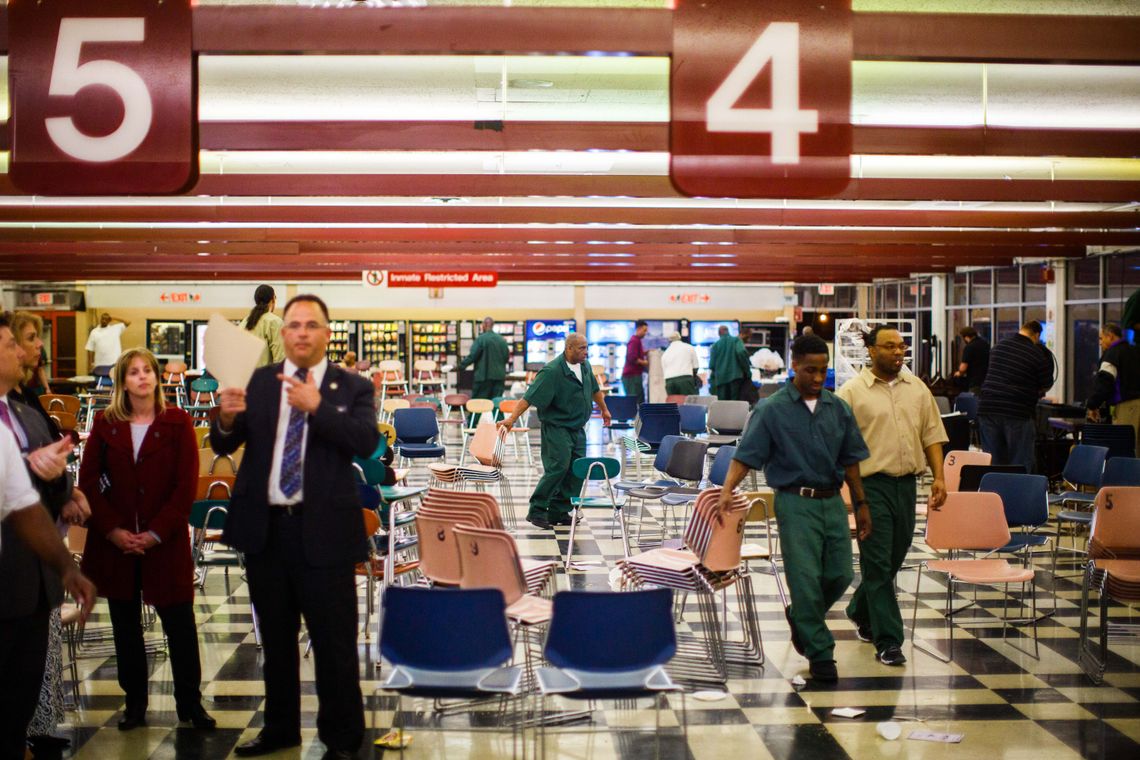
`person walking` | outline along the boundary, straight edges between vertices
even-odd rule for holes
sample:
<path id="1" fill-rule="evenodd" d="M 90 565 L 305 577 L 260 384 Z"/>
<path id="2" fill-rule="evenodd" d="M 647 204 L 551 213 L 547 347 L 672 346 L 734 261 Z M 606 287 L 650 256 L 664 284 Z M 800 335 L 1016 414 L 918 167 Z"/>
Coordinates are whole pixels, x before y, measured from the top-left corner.
<path id="1" fill-rule="evenodd" d="M 100 317 L 99 326 L 90 331 L 85 347 L 87 352 L 89 370 L 98 367 L 113 367 L 122 352 L 121 336 L 131 322 L 115 317 L 105 311 Z"/>
<path id="2" fill-rule="evenodd" d="M 215 454 L 229 454 L 246 445 L 222 539 L 244 554 L 251 599 L 259 617 L 264 659 L 265 705 L 264 726 L 255 738 L 237 746 L 234 754 L 245 757 L 262 755 L 301 744 L 301 704 L 298 639 L 303 615 L 313 647 L 318 702 L 317 731 L 329 758 L 354 758 L 364 736 L 363 705 L 359 679 L 355 566 L 368 555 L 352 457 L 370 457 L 379 442 L 372 386 L 367 380 L 328 361 L 326 353 L 331 334 L 327 305 L 313 294 L 293 297 L 285 307 L 282 334 L 285 361 L 257 369 L 246 388 L 224 388 L 220 394 L 220 411 L 211 426 L 210 441 Z"/>
<path id="3" fill-rule="evenodd" d="M 991 454 L 993 465 L 1023 465 L 1030 474 L 1036 470 L 1035 433 L 1035 411 L 1037 402 L 1054 383 L 1052 354 L 1039 342 L 1043 327 L 1036 320 L 1023 324 L 1018 333 L 997 343 L 990 352 L 990 362 L 980 396 L 977 419 L 983 450 Z"/>
<path id="4" fill-rule="evenodd" d="M 979 394 L 988 369 L 990 353 L 990 344 L 977 331 L 973 326 L 968 325 L 960 329 L 959 333 L 965 344 L 958 369 L 953 373 L 953 377 L 964 378 L 967 389 L 970 393 Z"/>
<path id="5" fill-rule="evenodd" d="M 718 330 L 719 337 L 710 350 L 710 384 L 712 393 L 720 400 L 736 400 L 740 399 L 739 384 L 742 379 L 751 378 L 751 368 L 747 351 L 739 337 L 731 335 L 726 325 L 719 325 Z"/>
<path id="6" fill-rule="evenodd" d="M 470 365 L 475 364 L 474 379 L 472 398 L 491 399 L 503 396 L 506 374 L 506 367 L 509 357 L 509 347 L 505 339 L 494 331 L 494 320 L 488 316 L 482 321 L 482 331 L 474 342 L 468 355 L 460 361 L 458 367 L 461 371 Z"/>
<path id="7" fill-rule="evenodd" d="M 837 391 L 836 395 L 850 406 L 871 456 L 858 465 L 874 530 L 868 538 L 859 540 L 860 583 L 846 609 L 847 616 L 855 623 L 859 640 L 874 642 L 878 662 L 891 666 L 901 666 L 907 661 L 901 649 L 905 632 L 895 592 L 895 580 L 912 542 L 916 518 L 917 477 L 929 467 L 934 475 L 928 506 L 936 510 L 946 499 L 942 445 L 948 441 L 936 403 L 928 387 L 903 366 L 907 348 L 898 329 L 881 324 L 864 336 L 871 362 Z"/>
<path id="8" fill-rule="evenodd" d="M 585 361 L 588 350 L 586 339 L 581 334 L 573 333 L 567 336 L 563 354 L 543 367 L 514 411 L 497 425 L 509 431 L 527 409 L 533 405 L 540 413 L 541 455 L 544 471 L 531 496 L 527 520 L 539 528 L 548 529 L 555 525 L 569 525 L 572 518 L 570 499 L 579 495 L 583 480 L 572 473 L 572 462 L 586 453 L 585 427 L 591 416 L 593 403 L 597 403 L 605 426 L 610 425 L 611 415 L 605 403 L 605 396 Z"/>
<path id="9" fill-rule="evenodd" d="M 96 416 L 80 467 L 80 486 L 92 504 L 82 566 L 108 600 L 120 686 L 125 693 L 125 709 L 117 727 L 123 731 L 146 725 L 149 675 L 141 618 L 142 603 L 152 605 L 160 618 L 168 645 L 178 720 L 191 722 L 196 729 L 214 729 L 215 721 L 201 706 L 201 669 L 194 606 L 193 566 L 187 524 L 197 485 L 198 447 L 190 416 L 180 408 L 166 405 L 158 362 L 149 350 L 138 348 L 126 350 L 113 368 L 113 388 L 109 407 Z"/>
<path id="10" fill-rule="evenodd" d="M 681 340 L 681 336 L 679 332 L 674 332 L 669 335 L 670 344 L 662 354 L 662 367 L 665 380 L 667 395 L 694 395 L 698 394 L 697 373 L 699 369 L 699 360 L 695 347 L 688 343 Z"/>
<path id="11" fill-rule="evenodd" d="M 870 455 L 848 404 L 824 388 L 829 358 L 826 342 L 814 335 L 797 337 L 792 347 L 793 380 L 769 397 L 766 404 L 753 413 L 730 466 L 718 503 L 718 516 L 731 506 L 733 491 L 752 469 L 764 469 L 768 485 L 775 491 L 775 511 L 792 605 L 785 610 L 796 651 L 809 660 L 812 679 L 829 683 L 839 678 L 834 656 L 834 639 L 825 621 L 827 610 L 842 597 L 853 578 L 853 564 L 846 508 L 839 492 L 845 479 L 854 500 L 858 537 L 863 542 L 872 536 L 872 520 L 859 472 L 859 463 Z"/>
<path id="12" fill-rule="evenodd" d="M 1100 333 L 1100 343 L 1102 351 L 1094 381 L 1093 391 L 1086 401 L 1087 416 L 1090 421 L 1097 422 L 1102 420 L 1101 407 L 1112 405 L 1111 417 L 1114 424 L 1131 426 L 1134 431 L 1137 456 L 1140 456 L 1140 350 L 1125 340 L 1120 325 L 1111 322 L 1104 325 Z"/>
<path id="13" fill-rule="evenodd" d="M 262 284 L 256 288 L 254 295 L 255 304 L 244 322 L 244 328 L 258 337 L 266 344 L 257 365 L 259 367 L 282 361 L 284 357 L 281 334 L 282 319 L 275 314 L 276 300 L 274 289 L 270 285 Z"/>
<path id="14" fill-rule="evenodd" d="M 624 395 L 635 398 L 638 406 L 645 401 L 643 374 L 648 370 L 648 354 L 643 347 L 642 340 L 648 332 L 648 323 L 644 320 L 636 320 L 635 329 L 627 344 L 625 358 L 621 378 Z"/>

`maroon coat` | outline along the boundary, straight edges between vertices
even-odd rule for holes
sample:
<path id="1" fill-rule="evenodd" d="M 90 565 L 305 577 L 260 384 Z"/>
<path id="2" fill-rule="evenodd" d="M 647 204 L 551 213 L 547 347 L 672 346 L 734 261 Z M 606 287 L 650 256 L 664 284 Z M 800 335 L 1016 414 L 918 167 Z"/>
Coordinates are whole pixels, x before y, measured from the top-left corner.
<path id="1" fill-rule="evenodd" d="M 162 541 L 142 556 L 142 578 L 143 600 L 156 607 L 193 601 L 193 567 L 190 547 L 188 517 L 196 494 L 198 470 L 197 444 L 190 416 L 181 409 L 169 407 L 150 426 L 135 462 L 129 422 L 109 423 L 101 413 L 95 419 L 80 468 L 80 486 L 90 503 L 92 513 L 88 523 L 89 532 L 81 569 L 95 582 L 100 596 L 125 601 L 133 598 L 136 555 L 126 555 L 105 537 L 116 527 L 133 532 L 154 531 Z"/>

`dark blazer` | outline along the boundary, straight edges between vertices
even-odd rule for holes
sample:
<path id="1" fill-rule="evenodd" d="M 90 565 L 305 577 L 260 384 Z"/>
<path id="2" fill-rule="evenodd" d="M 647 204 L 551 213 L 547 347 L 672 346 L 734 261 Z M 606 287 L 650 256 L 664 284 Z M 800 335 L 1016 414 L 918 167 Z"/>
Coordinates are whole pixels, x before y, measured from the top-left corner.
<path id="1" fill-rule="evenodd" d="M 14 528 L 6 523 L 0 528 L 3 534 L 0 541 L 4 548 L 0 557 L 0 619 L 18 618 L 32 614 L 36 609 L 42 595 L 49 606 L 54 607 L 62 601 L 62 585 L 56 572 L 38 558 L 15 534 Z M 18 420 L 27 437 L 30 450 L 38 449 L 56 440 L 44 416 L 26 404 L 19 391 L 12 391 L 8 397 L 11 410 Z M 71 476 L 67 473 L 51 481 L 44 481 L 29 470 L 29 474 L 43 504 L 53 519 L 57 519 L 63 506 L 71 498 L 72 484 Z"/>
<path id="2" fill-rule="evenodd" d="M 99 595 L 109 599 L 126 600 L 134 599 L 136 555 L 126 555 L 105 537 L 117 527 L 133 532 L 154 531 L 162 542 L 142 556 L 142 587 L 145 603 L 160 607 L 193 601 L 193 566 L 190 549 L 188 519 L 197 488 L 198 448 L 191 418 L 184 410 L 168 406 L 150 427 L 135 461 L 129 421 L 110 423 L 101 412 L 97 415 L 86 445 L 80 471 L 80 486 L 90 502 L 92 513 L 88 523 L 89 532 L 81 567 L 98 587 Z"/>
<path id="3" fill-rule="evenodd" d="M 329 362 L 320 389 L 322 400 L 316 412 L 309 416 L 303 475 L 304 499 L 302 517 L 305 561 L 314 566 L 328 566 L 347 561 L 360 562 L 368 555 L 352 456 L 368 457 L 380 442 L 372 386 L 367 380 Z M 245 443 L 245 452 L 237 477 L 222 540 L 244 553 L 259 553 L 266 545 L 269 516 L 268 490 L 279 415 L 282 363 L 276 363 L 256 370 L 247 387 L 247 410 L 236 418 L 232 430 L 224 434 L 215 419 L 210 432 L 210 443 L 216 454 L 229 454 Z"/>

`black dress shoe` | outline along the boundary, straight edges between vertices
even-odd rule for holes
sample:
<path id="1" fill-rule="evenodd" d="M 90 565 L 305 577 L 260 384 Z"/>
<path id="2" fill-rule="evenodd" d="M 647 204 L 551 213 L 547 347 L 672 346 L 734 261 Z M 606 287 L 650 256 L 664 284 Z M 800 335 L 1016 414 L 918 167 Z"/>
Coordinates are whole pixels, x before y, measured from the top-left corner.
<path id="1" fill-rule="evenodd" d="M 838 680 L 838 674 L 835 660 L 822 660 L 810 662 L 810 673 L 813 680 L 823 682 L 834 682 Z"/>
<path id="2" fill-rule="evenodd" d="M 250 757 L 268 754 L 282 749 L 300 746 L 301 742 L 300 736 L 290 739 L 280 739 L 260 733 L 255 739 L 239 745 L 234 750 L 234 754 L 240 757 Z"/>
<path id="3" fill-rule="evenodd" d="M 534 517 L 528 516 L 526 521 L 539 528 L 545 530 L 549 529 L 553 526 L 547 519 L 540 517 Z"/>
<path id="4" fill-rule="evenodd" d="M 121 731 L 127 731 L 132 730 L 138 727 L 144 727 L 147 725 L 146 718 L 146 712 L 144 708 L 143 710 L 129 710 L 125 711 L 123 717 L 118 721 L 117 728 Z"/>
<path id="5" fill-rule="evenodd" d="M 184 708 L 180 706 L 177 709 L 177 715 L 180 722 L 190 722 L 195 729 L 206 730 L 213 730 L 216 726 L 216 720 L 205 711 L 201 704 L 194 704 Z"/>
<path id="6" fill-rule="evenodd" d="M 804 649 L 803 644 L 796 627 L 792 619 L 790 611 L 790 606 L 785 607 L 785 615 L 791 631 L 791 642 L 796 652 L 802 656 L 804 655 Z"/>

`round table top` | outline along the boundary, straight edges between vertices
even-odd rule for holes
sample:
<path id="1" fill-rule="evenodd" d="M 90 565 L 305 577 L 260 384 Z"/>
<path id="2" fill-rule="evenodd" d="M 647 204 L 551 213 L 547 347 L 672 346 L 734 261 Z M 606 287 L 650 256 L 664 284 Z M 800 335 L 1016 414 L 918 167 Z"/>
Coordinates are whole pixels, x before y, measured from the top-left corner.
<path id="1" fill-rule="evenodd" d="M 87 384 L 94 383 L 96 379 L 94 375 L 79 375 L 65 379 L 68 381 L 78 384 Z"/>

